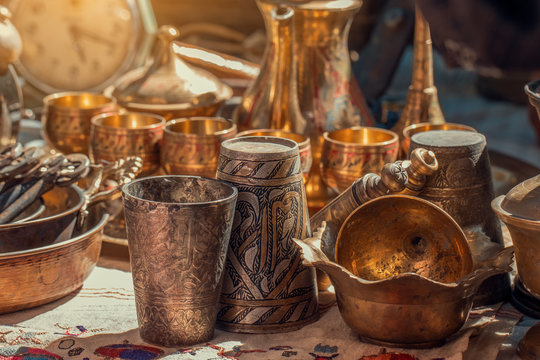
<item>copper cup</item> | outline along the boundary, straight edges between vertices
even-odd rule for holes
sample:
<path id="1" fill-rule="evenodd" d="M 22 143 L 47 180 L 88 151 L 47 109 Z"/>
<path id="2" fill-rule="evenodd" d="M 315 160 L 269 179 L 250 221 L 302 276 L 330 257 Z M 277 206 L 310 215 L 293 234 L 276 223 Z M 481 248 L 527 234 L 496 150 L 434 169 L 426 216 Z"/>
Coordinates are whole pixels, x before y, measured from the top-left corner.
<path id="1" fill-rule="evenodd" d="M 426 123 L 419 123 L 413 124 L 408 126 L 403 129 L 403 137 L 401 140 L 401 145 L 404 156 L 408 156 L 410 144 L 410 139 L 413 135 L 421 132 L 437 130 L 458 130 L 476 132 L 478 131 L 472 127 L 466 125 L 454 123 L 433 124 L 425 122 Z"/>
<path id="2" fill-rule="evenodd" d="M 292 238 L 301 239 L 308 237 L 310 233 L 309 217 L 298 152 L 298 145 L 292 140 L 274 137 L 253 136 L 230 139 L 223 143 L 218 164 L 217 177 L 234 185 L 238 190 L 238 199 L 225 270 L 224 280 L 218 316 L 218 326 L 228 331 L 251 333 L 263 333 L 293 331 L 318 319 L 318 305 L 314 270 L 303 266 L 298 249 L 293 245 Z"/>
<path id="3" fill-rule="evenodd" d="M 43 136 L 48 145 L 64 153 L 83 153 L 88 154 L 89 148 L 89 141 L 91 122 L 91 118 L 99 114 L 108 112 L 115 111 L 116 107 L 115 101 L 110 97 L 95 93 L 75 92 L 64 92 L 48 95 L 43 99 L 44 107 L 42 116 Z"/>
<path id="4" fill-rule="evenodd" d="M 168 175 L 138 179 L 124 186 L 122 191 L 138 321 L 141 338 L 148 342 L 168 347 L 187 345 L 209 341 L 213 336 L 222 282 L 223 270 L 228 247 L 235 206 L 238 193 L 236 188 L 222 181 L 192 176 L 172 176 Z"/>
<path id="5" fill-rule="evenodd" d="M 151 174 L 155 172 L 159 169 L 159 163 L 160 145 L 163 134 L 163 128 L 165 124 L 165 120 L 160 116 L 154 114 L 142 113 L 131 113 L 108 113 L 99 115 L 91 119 L 90 144 L 90 157 L 93 162 L 97 162 L 101 160 L 114 161 L 131 156 L 140 156 L 143 160 L 143 167 L 141 173 L 142 176 Z"/>
<path id="6" fill-rule="evenodd" d="M 458 130 L 432 131 L 418 133 L 412 136 L 410 149 L 423 148 L 433 152 L 439 164 L 439 170 L 433 175 L 428 177 L 423 190 L 418 196 L 437 205 L 450 214 L 467 234 L 480 232 L 484 234 L 477 241 L 479 246 L 489 246 L 491 242 L 503 245 L 504 243 L 499 220 L 490 205 L 494 197 L 493 183 L 486 139 L 484 135 L 476 132 Z M 485 305 L 503 301 L 510 292 L 509 278 L 507 274 L 501 274 L 489 279 L 480 287 L 475 298 L 475 305 Z"/>
<path id="7" fill-rule="evenodd" d="M 195 175 L 215 178 L 217 165 L 221 144 L 225 140 L 234 137 L 237 131 L 236 125 L 230 121 L 219 117 L 195 117 L 191 118 L 174 119 L 168 122 L 165 127 L 161 152 L 161 164 L 166 173 L 171 174 Z"/>
<path id="8" fill-rule="evenodd" d="M 397 134 L 391 131 L 372 127 L 353 127 L 330 132 L 323 133 L 323 144 L 320 163 L 321 175 L 324 183 L 332 190 L 337 193 L 343 192 L 357 179 L 367 173 L 379 173 L 385 164 L 396 161 L 399 151 L 399 138 Z"/>
<path id="9" fill-rule="evenodd" d="M 284 131 L 280 130 L 270 129 L 256 129 L 244 131 L 238 134 L 237 137 L 250 136 L 270 136 L 284 138 L 289 139 L 295 141 L 298 145 L 302 172 L 304 184 L 307 184 L 311 170 L 312 162 L 313 161 L 310 140 L 308 137 L 298 134 L 291 132 Z"/>

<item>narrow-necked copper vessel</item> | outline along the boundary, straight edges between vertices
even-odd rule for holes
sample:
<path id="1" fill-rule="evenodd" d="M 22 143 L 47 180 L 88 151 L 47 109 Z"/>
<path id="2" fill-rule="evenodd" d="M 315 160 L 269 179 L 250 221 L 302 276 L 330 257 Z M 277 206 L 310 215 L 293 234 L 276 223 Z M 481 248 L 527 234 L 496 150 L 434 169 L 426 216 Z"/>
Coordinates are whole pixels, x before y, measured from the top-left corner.
<path id="1" fill-rule="evenodd" d="M 471 252 L 464 234 L 455 221 L 445 212 L 438 207 L 424 200 L 405 195 L 392 195 L 378 198 L 367 202 L 352 213 L 341 228 L 336 247 L 337 263 L 330 261 L 318 247 L 324 231 L 324 225 L 314 237 L 303 241 L 295 240 L 301 247 L 305 264 L 326 272 L 334 285 L 339 309 L 345 322 L 366 341 L 389 346 L 410 347 L 429 347 L 440 345 L 447 337 L 456 332 L 463 326 L 472 307 L 474 294 L 482 281 L 493 274 L 511 271 L 512 248 L 507 248 L 495 255 L 489 257 L 474 268 Z"/>

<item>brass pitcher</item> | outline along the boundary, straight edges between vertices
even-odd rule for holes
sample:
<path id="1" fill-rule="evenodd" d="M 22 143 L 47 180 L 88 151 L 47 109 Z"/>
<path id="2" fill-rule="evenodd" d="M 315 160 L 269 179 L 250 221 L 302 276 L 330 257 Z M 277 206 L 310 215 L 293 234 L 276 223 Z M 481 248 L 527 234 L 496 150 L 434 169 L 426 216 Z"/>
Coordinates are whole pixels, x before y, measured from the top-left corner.
<path id="1" fill-rule="evenodd" d="M 371 119 L 363 97 L 359 91 L 351 91 L 351 68 L 347 43 L 350 26 L 354 15 L 363 3 L 359 0 L 343 1 L 322 0 L 305 2 L 289 2 L 282 0 L 256 0 L 264 19 L 267 32 L 267 45 L 263 62 L 259 76 L 251 88 L 247 90 L 233 117 L 240 131 L 253 128 L 275 128 L 301 134 L 310 138 L 313 151 L 312 175 L 306 189 L 310 213 L 319 210 L 333 197 L 322 182 L 319 173 L 319 163 L 323 132 L 364 124 Z"/>
<path id="2" fill-rule="evenodd" d="M 437 89 L 434 84 L 433 65 L 433 56 L 432 43 L 429 26 L 420 9 L 416 4 L 415 13 L 415 22 L 412 79 L 408 92 L 406 102 L 399 119 L 392 129 L 403 139 L 403 130 L 408 126 L 412 124 L 424 122 L 435 124 L 439 124 L 446 123 L 440 106 L 437 94 Z"/>

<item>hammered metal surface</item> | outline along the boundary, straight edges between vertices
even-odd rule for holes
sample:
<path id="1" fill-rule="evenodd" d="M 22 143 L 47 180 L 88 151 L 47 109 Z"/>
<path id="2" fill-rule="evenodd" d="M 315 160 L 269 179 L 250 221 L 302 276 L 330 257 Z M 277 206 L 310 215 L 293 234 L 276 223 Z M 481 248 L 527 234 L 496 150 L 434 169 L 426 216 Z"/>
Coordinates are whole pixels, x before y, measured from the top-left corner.
<path id="1" fill-rule="evenodd" d="M 309 219 L 297 145 L 291 140 L 272 137 L 243 137 L 229 140 L 223 143 L 216 176 L 235 185 L 239 192 L 228 255 L 217 325 L 229 331 L 256 333 L 280 332 L 294 330 L 317 319 L 318 311 L 314 269 L 303 266 L 297 249 L 292 242 L 293 238 L 303 239 L 310 235 Z"/>
<path id="2" fill-rule="evenodd" d="M 193 344 L 210 340 L 213 335 L 222 281 L 223 267 L 225 261 L 237 194 L 236 189 L 226 183 L 205 178 L 181 176 L 158 176 L 135 181 L 123 187 L 123 196 L 137 313 L 140 335 L 146 341 L 164 346 L 175 346 Z"/>
<path id="3" fill-rule="evenodd" d="M 475 132 L 455 130 L 438 130 L 418 133 L 411 137 L 411 150 L 420 147 L 433 151 L 439 163 L 439 170 L 432 176 L 428 177 L 424 189 L 418 196 L 439 206 L 451 215 L 464 230 L 473 229 L 479 229 L 493 242 L 503 245 L 503 240 L 500 223 L 490 206 L 494 193 L 486 141 L 484 135 Z M 509 278 L 505 273 L 488 280 L 479 290 L 475 305 L 484 305 L 502 301 L 510 292 Z"/>

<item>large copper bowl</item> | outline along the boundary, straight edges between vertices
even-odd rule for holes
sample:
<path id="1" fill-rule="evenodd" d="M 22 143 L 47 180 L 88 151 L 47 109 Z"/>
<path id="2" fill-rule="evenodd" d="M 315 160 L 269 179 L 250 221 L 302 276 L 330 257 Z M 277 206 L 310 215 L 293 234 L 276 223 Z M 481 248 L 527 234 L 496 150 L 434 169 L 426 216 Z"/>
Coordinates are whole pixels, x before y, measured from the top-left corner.
<path id="1" fill-rule="evenodd" d="M 367 284 L 361 291 L 352 292 L 353 286 L 344 290 L 335 284 L 338 304 L 345 322 L 363 338 L 372 342 L 412 347 L 429 347 L 443 342 L 445 338 L 459 330 L 466 320 L 472 305 L 474 291 L 467 291 L 456 283 L 473 271 L 473 260 L 465 235 L 455 221 L 443 210 L 427 201 L 409 196 L 396 195 L 383 197 L 367 202 L 352 213 L 344 223 L 338 236 L 336 247 L 336 261 Z"/>
<path id="2" fill-rule="evenodd" d="M 41 305 L 60 298 L 79 288 L 94 268 L 99 257 L 101 246 L 101 237 L 108 215 L 95 209 L 88 218 L 83 229 L 67 240 L 48 245 L 25 250 L 4 253 L 0 254 L 0 292 L 0 313 L 6 313 Z"/>

